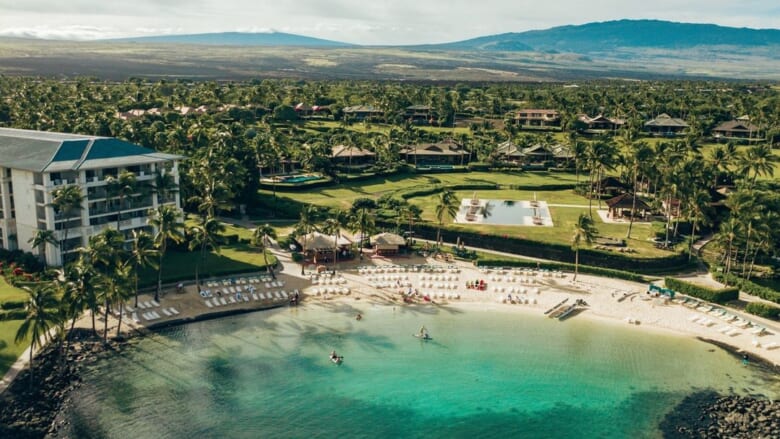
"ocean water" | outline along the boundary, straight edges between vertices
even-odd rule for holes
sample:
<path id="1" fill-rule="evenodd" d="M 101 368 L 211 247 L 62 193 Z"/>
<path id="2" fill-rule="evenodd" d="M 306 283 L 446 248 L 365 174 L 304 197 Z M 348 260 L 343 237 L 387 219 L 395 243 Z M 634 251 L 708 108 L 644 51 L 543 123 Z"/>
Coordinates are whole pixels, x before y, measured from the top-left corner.
<path id="1" fill-rule="evenodd" d="M 115 357 L 104 359 L 91 366 L 65 414 L 71 425 L 60 436 L 122 438 L 262 438 L 269 437 L 464 438 L 547 437 L 630 438 L 659 437 L 658 423 L 686 394 L 705 389 L 776 397 L 780 392 L 780 383 L 708 344 L 680 337 L 650 333 L 627 325 L 593 322 L 578 316 L 563 322 L 508 311 L 462 310 L 443 307 L 397 307 L 335 302 L 249 314 L 171 328 L 135 342 Z M 411 336 L 424 324 L 434 339 L 426 342 Z M 327 356 L 333 348 L 345 357 L 342 366 L 333 365 Z M 358 311 L 364 315 L 360 322 L 353 318 Z"/>

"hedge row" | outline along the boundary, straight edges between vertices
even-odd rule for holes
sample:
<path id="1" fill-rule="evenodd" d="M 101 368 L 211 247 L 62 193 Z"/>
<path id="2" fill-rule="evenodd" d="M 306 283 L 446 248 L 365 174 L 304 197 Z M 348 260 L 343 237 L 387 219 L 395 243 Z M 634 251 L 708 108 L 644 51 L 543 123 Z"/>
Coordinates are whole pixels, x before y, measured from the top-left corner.
<path id="1" fill-rule="evenodd" d="M 749 313 L 761 317 L 772 319 L 777 319 L 780 315 L 780 308 L 765 303 L 759 302 L 751 302 L 746 305 L 745 310 Z"/>
<path id="2" fill-rule="evenodd" d="M 498 185 L 489 183 L 472 183 L 473 184 L 450 185 L 452 186 L 437 185 L 418 187 L 399 191 L 398 194 L 401 198 L 406 199 L 426 196 L 438 193 L 445 189 L 448 189 L 453 191 L 462 190 L 494 190 L 498 189 Z"/>
<path id="3" fill-rule="evenodd" d="M 713 278 L 718 281 L 725 284 L 737 286 L 741 291 L 776 303 L 780 303 L 780 293 L 772 289 L 755 283 L 749 280 L 744 279 L 734 275 L 730 274 L 728 276 L 723 273 L 713 273 Z"/>
<path id="4" fill-rule="evenodd" d="M 511 267 L 538 268 L 550 270 L 559 270 L 574 271 L 574 264 L 562 263 L 541 262 L 503 259 L 480 259 L 475 263 L 479 267 L 487 266 L 492 267 Z M 648 280 L 642 275 L 630 272 L 605 268 L 580 265 L 578 269 L 580 273 L 592 274 L 612 278 L 640 282 L 647 282 Z"/>
<path id="5" fill-rule="evenodd" d="M 569 245 L 538 241 L 504 235 L 494 235 L 463 230 L 456 230 L 444 228 L 441 231 L 443 241 L 449 243 L 456 243 L 459 237 L 468 246 L 520 255 L 532 255 L 538 258 L 573 264 L 575 259 L 575 253 Z M 580 261 L 581 265 L 652 274 L 661 271 L 676 271 L 689 266 L 687 254 L 676 254 L 655 258 L 639 258 L 617 253 L 606 252 L 590 249 L 580 249 Z M 436 226 L 431 224 L 417 224 L 415 228 L 415 236 L 421 239 L 436 240 Z M 381 224 L 377 221 L 378 226 L 392 228 L 393 224 Z"/>
<path id="6" fill-rule="evenodd" d="M 667 277 L 664 280 L 666 287 L 680 293 L 715 303 L 723 304 L 729 301 L 738 299 L 739 292 L 739 288 L 730 288 L 714 289 L 673 278 Z"/>

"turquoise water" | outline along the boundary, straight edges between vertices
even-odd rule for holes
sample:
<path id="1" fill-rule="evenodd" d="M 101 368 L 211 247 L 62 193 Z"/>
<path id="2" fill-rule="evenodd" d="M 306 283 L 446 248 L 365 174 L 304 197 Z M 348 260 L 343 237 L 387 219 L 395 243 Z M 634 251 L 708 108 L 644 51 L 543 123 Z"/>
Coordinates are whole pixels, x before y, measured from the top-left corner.
<path id="1" fill-rule="evenodd" d="M 298 183 L 320 179 L 322 177 L 316 176 L 296 176 L 292 177 L 287 177 L 284 179 L 284 183 Z"/>
<path id="2" fill-rule="evenodd" d="M 780 391 L 777 377 L 766 377 L 712 346 L 685 338 L 647 333 L 625 325 L 596 323 L 578 317 L 564 322 L 509 312 L 475 311 L 427 307 L 403 308 L 328 303 L 238 316 L 168 329 L 125 348 L 119 357 L 103 360 L 91 367 L 65 414 L 71 421 L 70 437 L 239 438 L 333 436 L 384 438 L 416 437 L 658 437 L 657 423 L 679 400 L 695 390 L 712 388 L 724 392 L 777 395 Z M 435 339 L 426 343 L 411 336 L 423 323 Z M 327 356 L 333 348 L 346 358 L 342 366 L 332 365 Z M 353 318 L 358 311 L 365 317 L 359 322 Z"/>
<path id="3" fill-rule="evenodd" d="M 504 225 L 530 225 L 532 217 L 537 216 L 547 221 L 550 221 L 550 213 L 548 208 L 545 203 L 541 203 L 537 208 L 532 207 L 529 201 L 493 200 L 482 200 L 486 202 L 477 215 L 481 216 L 479 223 L 483 224 Z M 469 211 L 470 205 L 461 204 L 458 214 L 465 219 L 465 214 Z M 462 222 L 469 222 L 464 219 L 458 219 Z"/>

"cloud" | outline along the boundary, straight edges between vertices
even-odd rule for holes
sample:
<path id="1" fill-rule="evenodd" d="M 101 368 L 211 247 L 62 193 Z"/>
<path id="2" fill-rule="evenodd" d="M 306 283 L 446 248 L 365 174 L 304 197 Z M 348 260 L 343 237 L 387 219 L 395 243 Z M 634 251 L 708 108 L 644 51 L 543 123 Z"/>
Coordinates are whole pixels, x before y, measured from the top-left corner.
<path id="1" fill-rule="evenodd" d="M 0 30 L 0 36 L 57 40 L 90 40 L 120 36 L 120 32 L 112 28 L 90 26 L 76 25 L 53 28 L 45 26 L 25 27 L 13 27 Z"/>

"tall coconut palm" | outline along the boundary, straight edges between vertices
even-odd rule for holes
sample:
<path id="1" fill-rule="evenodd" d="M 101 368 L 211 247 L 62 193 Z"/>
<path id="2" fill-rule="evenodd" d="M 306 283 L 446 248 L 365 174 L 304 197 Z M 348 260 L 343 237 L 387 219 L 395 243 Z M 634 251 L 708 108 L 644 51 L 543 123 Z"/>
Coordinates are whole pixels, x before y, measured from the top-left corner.
<path id="1" fill-rule="evenodd" d="M 106 184 L 107 192 L 109 197 L 118 199 L 117 220 L 117 225 L 116 229 L 120 230 L 122 214 L 125 204 L 126 199 L 136 194 L 140 188 L 136 175 L 132 172 L 125 170 L 120 173 L 117 177 L 112 176 L 106 177 Z"/>
<path id="2" fill-rule="evenodd" d="M 573 279 L 575 281 L 578 274 L 579 255 L 579 251 L 582 245 L 590 245 L 598 234 L 593 221 L 588 214 L 580 214 L 577 222 L 574 227 L 574 232 L 571 243 L 572 248 L 575 252 L 575 273 Z"/>
<path id="3" fill-rule="evenodd" d="M 370 198 L 358 198 L 354 200 L 350 209 L 350 215 L 353 219 L 353 225 L 357 225 L 360 231 L 359 253 L 362 260 L 363 250 L 363 243 L 366 239 L 366 238 L 370 224 L 373 224 L 373 216 L 369 213 L 377 207 L 376 201 Z M 370 239 L 368 243 L 370 246 Z"/>
<path id="4" fill-rule="evenodd" d="M 299 237 L 303 237 L 301 244 L 302 246 L 301 275 L 305 274 L 305 270 L 307 246 L 307 236 L 316 229 L 315 224 L 315 217 L 317 213 L 317 209 L 313 205 L 308 205 L 301 209 L 299 221 L 296 225 L 296 231 Z"/>
<path id="5" fill-rule="evenodd" d="M 740 231 L 740 224 L 736 218 L 731 217 L 721 224 L 719 232 L 716 236 L 716 240 L 721 246 L 721 248 L 725 248 L 725 253 L 723 257 L 725 265 L 725 273 L 726 275 L 730 274 L 733 258 L 734 243 Z M 727 277 L 725 282 L 728 283 Z"/>
<path id="6" fill-rule="evenodd" d="M 759 176 L 766 176 L 770 177 L 774 176 L 775 165 L 780 162 L 780 158 L 774 154 L 770 145 L 771 144 L 762 144 L 751 147 L 747 152 L 746 157 L 749 163 L 749 170 L 753 172 L 752 181 L 753 186 Z"/>
<path id="7" fill-rule="evenodd" d="M 158 171 L 155 175 L 155 178 L 151 189 L 157 196 L 157 203 L 162 204 L 168 200 L 170 196 L 178 192 L 179 188 L 172 173 L 162 171 Z"/>
<path id="8" fill-rule="evenodd" d="M 52 201 L 51 205 L 57 214 L 61 216 L 64 220 L 62 224 L 63 232 L 63 236 L 60 242 L 61 263 L 64 267 L 65 261 L 65 254 L 66 250 L 64 247 L 67 240 L 70 227 L 69 220 L 73 217 L 74 213 L 80 211 L 83 207 L 84 196 L 81 191 L 81 188 L 77 185 L 68 185 L 55 189 L 52 193 Z"/>
<path id="9" fill-rule="evenodd" d="M 39 254 L 43 258 L 44 268 L 45 268 L 47 263 L 46 252 L 46 244 L 56 245 L 58 242 L 53 230 L 36 230 L 32 238 L 28 239 L 28 243 L 30 243 L 32 248 L 38 248 Z"/>
<path id="10" fill-rule="evenodd" d="M 201 223 L 190 228 L 190 234 L 189 251 L 198 250 L 198 256 L 195 268 L 195 278 L 198 291 L 200 291 L 199 270 L 201 264 L 205 258 L 205 254 L 207 250 L 213 250 L 219 253 L 219 236 L 225 229 L 225 225 L 214 217 L 205 217 Z"/>
<path id="11" fill-rule="evenodd" d="M 53 326 L 57 325 L 61 315 L 58 311 L 58 307 L 59 303 L 50 284 L 43 284 L 32 288 L 24 287 L 29 296 L 25 307 L 26 315 L 24 320 L 16 332 L 14 340 L 16 344 L 20 344 L 29 338 L 31 343 L 29 355 L 30 371 L 30 389 L 32 389 L 34 380 L 33 373 L 34 368 L 33 365 L 34 351 L 40 349 L 49 339 L 49 332 Z"/>
<path id="12" fill-rule="evenodd" d="M 709 194 L 704 189 L 697 189 L 685 199 L 683 208 L 687 211 L 687 216 L 692 223 L 692 227 L 688 251 L 689 255 L 688 259 L 691 261 L 693 245 L 698 225 L 702 224 L 706 225 L 708 220 L 707 211 L 711 200 Z"/>
<path id="13" fill-rule="evenodd" d="M 276 231 L 267 223 L 255 228 L 252 235 L 252 244 L 258 247 L 263 254 L 264 262 L 267 270 L 271 275 L 274 280 L 275 278 L 275 274 L 273 268 L 268 262 L 267 249 L 269 245 L 270 239 L 276 239 Z"/>
<path id="14" fill-rule="evenodd" d="M 118 316 L 117 337 L 120 337 L 122 320 L 124 312 L 124 303 L 133 296 L 133 286 L 132 282 L 133 274 L 133 267 L 131 262 L 127 261 L 114 267 L 114 271 L 111 275 L 104 278 L 103 286 L 107 302 L 115 306 L 118 304 Z M 107 342 L 107 325 L 104 330 L 104 342 Z M 106 316 L 109 314 L 107 310 Z"/>
<path id="15" fill-rule="evenodd" d="M 184 225 L 181 219 L 181 213 L 175 206 L 169 205 L 162 205 L 151 211 L 148 224 L 155 228 L 155 232 L 154 239 L 155 245 L 159 252 L 158 273 L 158 277 L 157 288 L 155 292 L 155 300 L 159 300 L 162 287 L 163 261 L 167 248 L 168 241 L 173 241 L 178 243 L 184 241 L 184 235 L 183 233 Z"/>
<path id="16" fill-rule="evenodd" d="M 324 224 L 322 229 L 325 234 L 333 236 L 333 270 L 335 274 L 337 264 L 338 250 L 338 239 L 340 235 L 342 224 L 338 219 L 334 217 L 330 217 L 325 220 Z"/>
<path id="17" fill-rule="evenodd" d="M 63 297 L 63 301 L 66 306 L 66 313 L 71 320 L 67 341 L 70 342 L 73 329 L 78 318 L 84 310 L 89 309 L 91 313 L 93 335 L 97 335 L 96 329 L 95 316 L 97 309 L 97 274 L 90 263 L 81 255 L 77 261 L 69 266 L 65 276 L 73 287 L 68 289 Z"/>
<path id="18" fill-rule="evenodd" d="M 437 223 L 437 236 L 436 240 L 437 246 L 441 241 L 441 229 L 445 221 L 449 219 L 454 218 L 458 211 L 459 207 L 459 202 L 454 192 L 448 189 L 445 189 L 439 193 L 436 199 L 436 204 L 434 210 Z"/>
<path id="19" fill-rule="evenodd" d="M 158 251 L 155 247 L 153 237 L 147 232 L 134 229 L 132 232 L 132 238 L 131 247 L 129 253 L 129 260 L 132 264 L 133 268 L 133 275 L 135 295 L 135 302 L 134 306 L 138 307 L 138 288 L 139 270 L 145 267 L 157 268 L 157 263 Z"/>

